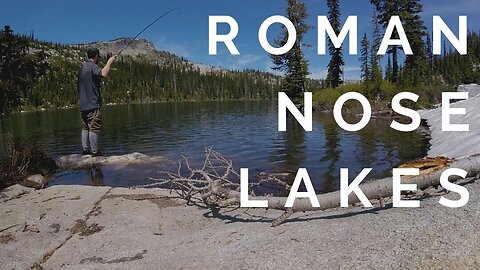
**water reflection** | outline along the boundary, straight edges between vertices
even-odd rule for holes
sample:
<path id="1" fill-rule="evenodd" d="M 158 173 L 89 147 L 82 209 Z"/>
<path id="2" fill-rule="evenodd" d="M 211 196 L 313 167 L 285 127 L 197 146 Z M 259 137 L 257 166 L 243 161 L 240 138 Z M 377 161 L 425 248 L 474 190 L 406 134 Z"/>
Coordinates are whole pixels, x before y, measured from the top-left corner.
<path id="1" fill-rule="evenodd" d="M 323 190 L 327 192 L 331 191 L 336 189 L 336 184 L 339 174 L 339 170 L 337 164 L 340 160 L 340 156 L 342 152 L 340 148 L 340 142 L 338 126 L 332 117 L 328 117 L 324 119 L 323 123 L 325 135 L 325 152 L 323 156 L 320 160 L 321 163 L 328 163 L 327 167 L 323 174 Z"/>
<path id="2" fill-rule="evenodd" d="M 103 173 L 101 169 L 97 167 L 93 167 L 86 170 L 86 172 L 87 180 L 90 186 L 105 186 L 104 182 L 104 178 Z"/>
<path id="3" fill-rule="evenodd" d="M 366 128 L 358 132 L 347 132 L 338 127 L 331 114 L 314 114 L 313 132 L 306 132 L 289 114 L 286 132 L 278 132 L 277 104 L 273 102 L 239 101 L 221 102 L 188 102 L 108 106 L 103 109 L 104 127 L 101 137 L 102 152 L 112 156 L 136 152 L 141 152 L 148 155 L 161 155 L 175 161 L 183 155 L 193 157 L 195 161 L 202 162 L 205 147 L 214 146 L 215 150 L 234 162 L 237 168 L 249 168 L 252 175 L 259 172 L 291 172 L 290 182 L 299 168 L 307 168 L 317 192 L 335 190 L 339 185 L 339 168 L 351 168 L 350 175 L 358 174 L 364 166 L 374 168 L 371 177 L 380 177 L 388 174 L 391 167 L 402 162 L 425 156 L 428 146 L 428 139 L 415 132 L 405 133 L 394 131 L 389 126 L 390 122 L 372 119 Z M 78 109 L 18 114 L 0 118 L 0 151 L 7 151 L 9 138 L 15 138 L 25 142 L 34 142 L 51 156 L 56 157 L 67 154 L 79 153 L 81 124 Z M 148 177 L 156 177 L 156 171 L 138 167 L 120 168 L 109 168 L 103 167 L 101 171 L 92 170 L 67 174 L 53 182 L 57 184 L 85 184 L 85 182 L 115 186 L 137 185 L 148 181 Z M 356 123 L 357 119 L 347 120 Z"/>

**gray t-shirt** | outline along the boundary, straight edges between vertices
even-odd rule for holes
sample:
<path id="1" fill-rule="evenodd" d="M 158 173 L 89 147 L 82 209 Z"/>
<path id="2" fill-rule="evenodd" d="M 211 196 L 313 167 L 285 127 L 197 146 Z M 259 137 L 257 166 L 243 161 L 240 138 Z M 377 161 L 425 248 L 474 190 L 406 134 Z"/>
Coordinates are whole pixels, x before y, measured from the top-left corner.
<path id="1" fill-rule="evenodd" d="M 98 65 L 88 59 L 80 68 L 77 75 L 77 90 L 79 95 L 80 101 L 80 110 L 83 111 L 93 110 L 102 106 L 102 100 L 100 91 L 100 87 L 102 75 L 102 69 Z"/>

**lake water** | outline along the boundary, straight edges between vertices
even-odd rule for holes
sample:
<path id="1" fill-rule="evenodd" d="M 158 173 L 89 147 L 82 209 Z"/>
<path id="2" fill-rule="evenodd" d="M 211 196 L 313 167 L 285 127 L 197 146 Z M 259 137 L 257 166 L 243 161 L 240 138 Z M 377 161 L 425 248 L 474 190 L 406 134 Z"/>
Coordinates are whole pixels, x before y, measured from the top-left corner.
<path id="1" fill-rule="evenodd" d="M 182 155 L 191 156 L 200 162 L 205 148 L 211 146 L 227 158 L 232 160 L 237 168 L 246 167 L 250 169 L 250 175 L 260 172 L 295 172 L 300 168 L 307 168 L 315 188 L 319 193 L 338 189 L 339 173 L 340 168 L 350 168 L 351 178 L 365 167 L 374 168 L 369 177 L 382 177 L 389 174 L 391 168 L 401 163 L 425 156 L 429 146 L 429 137 L 416 132 L 406 133 L 398 132 L 389 128 L 390 120 L 378 120 L 372 119 L 366 128 L 358 132 L 347 132 L 338 127 L 331 114 L 323 113 L 314 113 L 313 132 L 306 132 L 293 120 L 287 123 L 288 132 L 278 132 L 276 102 L 256 101 L 224 101 L 220 102 L 189 102 L 107 106 L 103 108 L 103 119 L 104 127 L 101 137 L 101 150 L 108 155 L 119 155 L 134 152 L 139 152 L 149 155 L 161 155 L 173 160 L 179 159 Z M 26 113 L 0 118 L 0 151 L 4 152 L 9 138 L 16 138 L 28 142 L 33 142 L 53 158 L 80 152 L 80 136 L 81 124 L 78 109 L 61 110 Z M 106 168 L 72 172 L 60 172 L 50 184 L 83 184 L 119 186 L 130 186 L 148 182 L 148 176 L 155 176 L 156 168 L 144 168 L 138 166 L 120 169 Z"/>

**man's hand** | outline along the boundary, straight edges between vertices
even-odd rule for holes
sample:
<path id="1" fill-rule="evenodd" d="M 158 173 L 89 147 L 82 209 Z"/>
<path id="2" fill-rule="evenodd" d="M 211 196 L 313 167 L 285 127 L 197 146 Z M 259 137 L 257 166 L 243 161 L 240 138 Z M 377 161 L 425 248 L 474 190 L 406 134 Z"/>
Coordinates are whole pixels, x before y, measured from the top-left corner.
<path id="1" fill-rule="evenodd" d="M 117 56 L 118 55 L 113 55 L 115 56 L 110 57 L 107 62 L 107 64 L 111 64 L 110 65 L 116 60 Z"/>
<path id="2" fill-rule="evenodd" d="M 116 60 L 117 56 L 117 55 L 110 57 L 107 62 L 105 66 L 102 70 L 102 77 L 106 78 L 109 74 L 110 68 L 112 63 Z"/>

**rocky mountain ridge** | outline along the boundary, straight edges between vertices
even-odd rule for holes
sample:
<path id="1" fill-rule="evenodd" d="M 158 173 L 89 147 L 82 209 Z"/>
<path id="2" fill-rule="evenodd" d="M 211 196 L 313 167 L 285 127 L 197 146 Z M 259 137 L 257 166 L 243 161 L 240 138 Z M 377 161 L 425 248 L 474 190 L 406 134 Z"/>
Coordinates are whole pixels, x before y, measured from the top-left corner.
<path id="1" fill-rule="evenodd" d="M 82 44 L 76 45 L 80 48 L 85 49 L 92 47 L 98 48 L 103 55 L 115 55 L 122 51 L 120 56 L 127 56 L 135 58 L 142 58 L 158 64 L 163 64 L 167 61 L 174 60 L 186 64 L 190 64 L 199 69 L 202 74 L 213 71 L 226 71 L 225 69 L 217 67 L 201 64 L 191 62 L 180 56 L 178 56 L 166 51 L 158 51 L 151 41 L 142 38 L 133 40 L 130 38 L 118 38 L 110 41 L 100 42 L 95 42 L 87 44 Z"/>

